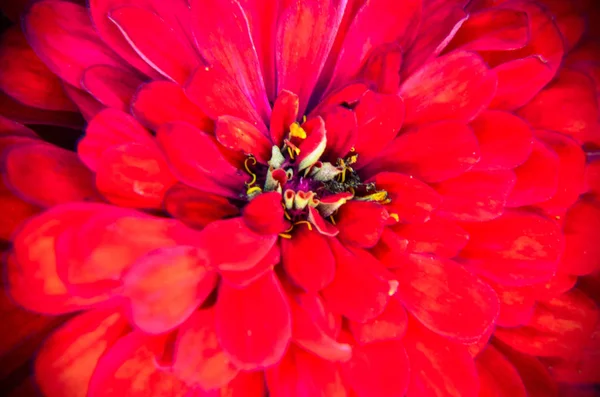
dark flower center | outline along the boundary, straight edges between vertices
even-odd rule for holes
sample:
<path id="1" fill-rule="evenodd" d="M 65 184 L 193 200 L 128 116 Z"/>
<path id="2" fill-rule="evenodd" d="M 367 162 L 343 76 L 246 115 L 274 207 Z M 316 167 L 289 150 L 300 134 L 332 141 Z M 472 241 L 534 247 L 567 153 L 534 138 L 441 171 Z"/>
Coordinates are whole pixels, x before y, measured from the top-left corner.
<path id="1" fill-rule="evenodd" d="M 325 147 L 324 131 L 306 131 L 304 127 L 307 123 L 293 123 L 289 128 L 288 134 L 281 147 L 273 146 L 271 158 L 267 164 L 260 164 L 253 155 L 245 160 L 245 169 L 252 179 L 247 183 L 246 198 L 249 201 L 264 192 L 279 192 L 282 196 L 282 204 L 286 219 L 291 222 L 290 232 L 297 223 L 314 223 L 310 213 L 315 209 L 320 216 L 335 225 L 335 214 L 339 208 L 349 200 L 370 201 L 386 204 L 390 202 L 386 191 L 377 189 L 374 183 L 363 183 L 359 175 L 352 167 L 358 160 L 358 155 L 353 147 L 345 158 L 338 158 L 334 161 L 325 161 L 321 160 Z M 319 132 L 323 134 L 321 143 L 318 136 Z"/>

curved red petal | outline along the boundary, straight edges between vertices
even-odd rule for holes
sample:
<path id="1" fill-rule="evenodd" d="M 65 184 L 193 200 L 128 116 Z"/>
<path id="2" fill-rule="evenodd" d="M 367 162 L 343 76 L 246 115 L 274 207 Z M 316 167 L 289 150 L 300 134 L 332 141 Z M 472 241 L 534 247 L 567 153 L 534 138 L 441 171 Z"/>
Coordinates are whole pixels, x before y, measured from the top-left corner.
<path id="1" fill-rule="evenodd" d="M 502 397 L 527 397 L 527 392 L 519 374 L 512 364 L 499 352 L 492 346 L 492 345 L 488 345 L 476 358 L 476 365 L 479 376 L 480 386 L 480 397 L 489 397 L 493 396 Z"/>
<path id="2" fill-rule="evenodd" d="M 130 106 L 131 100 L 134 94 L 138 88 L 143 82 L 142 78 L 136 74 L 128 70 L 119 69 L 108 65 L 97 65 L 89 67 L 85 70 L 82 78 L 81 86 L 99 101 L 99 102 L 108 107 L 128 111 Z"/>
<path id="3" fill-rule="evenodd" d="M 357 201 L 350 201 L 340 207 L 336 215 L 336 225 L 339 230 L 338 239 L 348 245 L 363 248 L 369 248 L 374 246 L 378 241 L 388 220 L 389 216 L 385 206 L 373 202 Z"/>
<path id="4" fill-rule="evenodd" d="M 287 349 L 291 336 L 291 319 L 289 303 L 274 273 L 269 271 L 262 277 L 245 287 L 238 289 L 224 282 L 220 287 L 218 299 L 216 305 L 216 331 L 220 342 L 225 352 L 235 365 L 241 369 L 248 370 L 263 368 L 273 365 L 280 361 Z"/>
<path id="5" fill-rule="evenodd" d="M 600 225 L 600 203 L 594 200 L 581 200 L 569 209 L 564 219 L 565 251 L 559 263 L 559 270 L 565 273 L 577 275 L 583 275 L 592 273 L 598 270 L 600 265 L 600 248 L 597 242 L 597 232 Z"/>
<path id="6" fill-rule="evenodd" d="M 384 311 L 376 318 L 365 323 L 361 323 L 350 321 L 349 326 L 353 336 L 359 344 L 366 344 L 388 340 L 399 340 L 403 338 L 406 332 L 408 324 L 408 318 L 406 310 L 398 300 L 392 299 L 388 303 Z"/>

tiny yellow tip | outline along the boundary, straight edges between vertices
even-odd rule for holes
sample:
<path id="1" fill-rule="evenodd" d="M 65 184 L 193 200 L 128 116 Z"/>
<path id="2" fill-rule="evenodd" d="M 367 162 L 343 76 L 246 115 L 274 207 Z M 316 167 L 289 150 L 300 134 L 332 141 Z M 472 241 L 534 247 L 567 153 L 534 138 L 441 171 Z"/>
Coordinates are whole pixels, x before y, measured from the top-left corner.
<path id="1" fill-rule="evenodd" d="M 286 239 L 290 239 L 293 237 L 289 234 L 283 233 L 280 233 L 279 236 Z"/>
<path id="2" fill-rule="evenodd" d="M 290 127 L 290 137 L 296 137 L 302 139 L 306 139 L 307 135 L 305 130 L 297 123 L 293 123 Z"/>
<path id="3" fill-rule="evenodd" d="M 391 213 L 390 216 L 392 218 L 397 222 L 399 222 L 399 218 L 398 214 L 394 213 Z"/>

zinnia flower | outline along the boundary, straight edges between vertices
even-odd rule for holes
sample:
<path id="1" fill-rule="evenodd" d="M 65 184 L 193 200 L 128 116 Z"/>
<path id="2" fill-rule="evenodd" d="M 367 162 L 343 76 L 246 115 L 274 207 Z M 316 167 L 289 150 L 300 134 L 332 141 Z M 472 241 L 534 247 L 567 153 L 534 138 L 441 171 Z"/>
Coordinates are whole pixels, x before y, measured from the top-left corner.
<path id="1" fill-rule="evenodd" d="M 293 0 L 264 2 L 248 0 L 91 0 L 88 5 L 62 0 L 42 0 L 31 5 L 22 16 L 22 33 L 15 26 L 4 34 L 0 83 L 12 120 L 77 127 L 80 113 L 88 123 L 75 151 L 55 144 L 62 129 L 40 135 L 8 119 L 2 120 L 3 204 L 11 207 L 1 231 L 10 242 L 6 257 L 8 294 L 25 309 L 48 315 L 73 315 L 43 343 L 34 363 L 35 380 L 44 396 L 488 396 L 543 396 L 594 391 L 600 361 L 597 292 L 600 257 L 595 235 L 600 223 L 598 171 L 600 52 L 584 17 L 592 8 L 587 2 L 499 0 Z"/>

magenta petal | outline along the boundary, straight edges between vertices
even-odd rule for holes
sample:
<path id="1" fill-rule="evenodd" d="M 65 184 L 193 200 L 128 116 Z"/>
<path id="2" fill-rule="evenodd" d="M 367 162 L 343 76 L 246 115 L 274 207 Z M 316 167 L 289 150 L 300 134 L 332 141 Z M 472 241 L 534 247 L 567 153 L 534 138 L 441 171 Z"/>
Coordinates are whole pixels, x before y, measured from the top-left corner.
<path id="1" fill-rule="evenodd" d="M 216 331 L 222 347 L 233 363 L 241 369 L 250 370 L 268 367 L 280 361 L 288 346 L 291 336 L 291 321 L 289 305 L 277 278 L 273 272 L 269 272 L 259 279 L 245 287 L 238 289 L 225 283 L 220 286 L 219 294 L 216 306 Z"/>
<path id="2" fill-rule="evenodd" d="M 315 1 L 297 0 L 290 3 L 282 10 L 278 24 L 276 44 L 277 92 L 287 90 L 299 95 L 299 113 L 304 114 L 311 95 L 334 41 L 342 15 L 344 7 L 335 5 L 331 0 L 319 0 Z"/>
<path id="3" fill-rule="evenodd" d="M 495 73 L 489 70 L 481 58 L 477 55 L 466 52 L 457 51 L 432 60 L 404 81 L 398 92 L 403 97 L 406 107 L 406 123 L 415 124 L 440 120 L 457 120 L 470 121 L 478 114 L 488 106 L 496 90 L 497 81 Z M 423 84 L 424 80 L 428 84 Z"/>
<path id="4" fill-rule="evenodd" d="M 166 77 L 181 84 L 185 82 L 191 74 L 200 64 L 200 59 L 185 38 L 178 35 L 167 22 L 158 15 L 144 8 L 136 6 L 123 6 L 112 10 L 108 17 L 116 24 L 135 51 L 153 68 Z"/>
<path id="5" fill-rule="evenodd" d="M 234 79 L 237 85 L 247 98 L 265 123 L 270 118 L 271 110 L 266 93 L 260 64 L 255 45 L 251 37 L 247 18 L 239 2 L 235 0 L 197 0 L 190 2 L 193 15 L 193 29 L 198 49 L 210 66 L 218 66 Z"/>
<path id="6" fill-rule="evenodd" d="M 199 387 L 205 390 L 220 388 L 226 385 L 238 374 L 238 370 L 226 356 L 219 344 L 215 326 L 215 316 L 214 309 L 197 311 L 179 328 L 174 355 L 173 371 L 177 376 L 188 384 Z"/>
<path id="7" fill-rule="evenodd" d="M 68 1 L 41 1 L 33 5 L 24 16 L 24 30 L 32 47 L 49 68 L 67 82 L 76 87 L 80 87 L 84 71 L 91 66 L 103 64 L 119 68 L 126 68 L 118 57 L 102 41 L 96 34 L 86 8 Z"/>
<path id="8" fill-rule="evenodd" d="M 190 247 L 180 246 L 171 248 L 159 249 L 142 257 L 135 262 L 123 277 L 124 290 L 122 295 L 128 299 L 130 306 L 130 314 L 133 324 L 146 333 L 159 334 L 172 330 L 184 322 L 212 291 L 216 282 L 216 275 L 206 268 L 202 256 L 202 252 Z"/>
<path id="9" fill-rule="evenodd" d="M 499 303 L 497 296 L 493 289 L 457 263 L 449 260 L 440 260 L 424 256 L 411 255 L 410 259 L 402 266 L 395 270 L 399 284 L 396 296 L 413 315 L 429 329 L 451 340 L 471 343 L 477 341 L 494 323 L 498 315 Z"/>
<path id="10" fill-rule="evenodd" d="M 122 110 L 123 111 L 128 111 L 133 96 L 136 91 L 143 81 L 138 75 L 132 72 L 105 65 L 97 65 L 86 69 L 83 75 L 81 84 L 86 90 L 105 106 Z"/>

